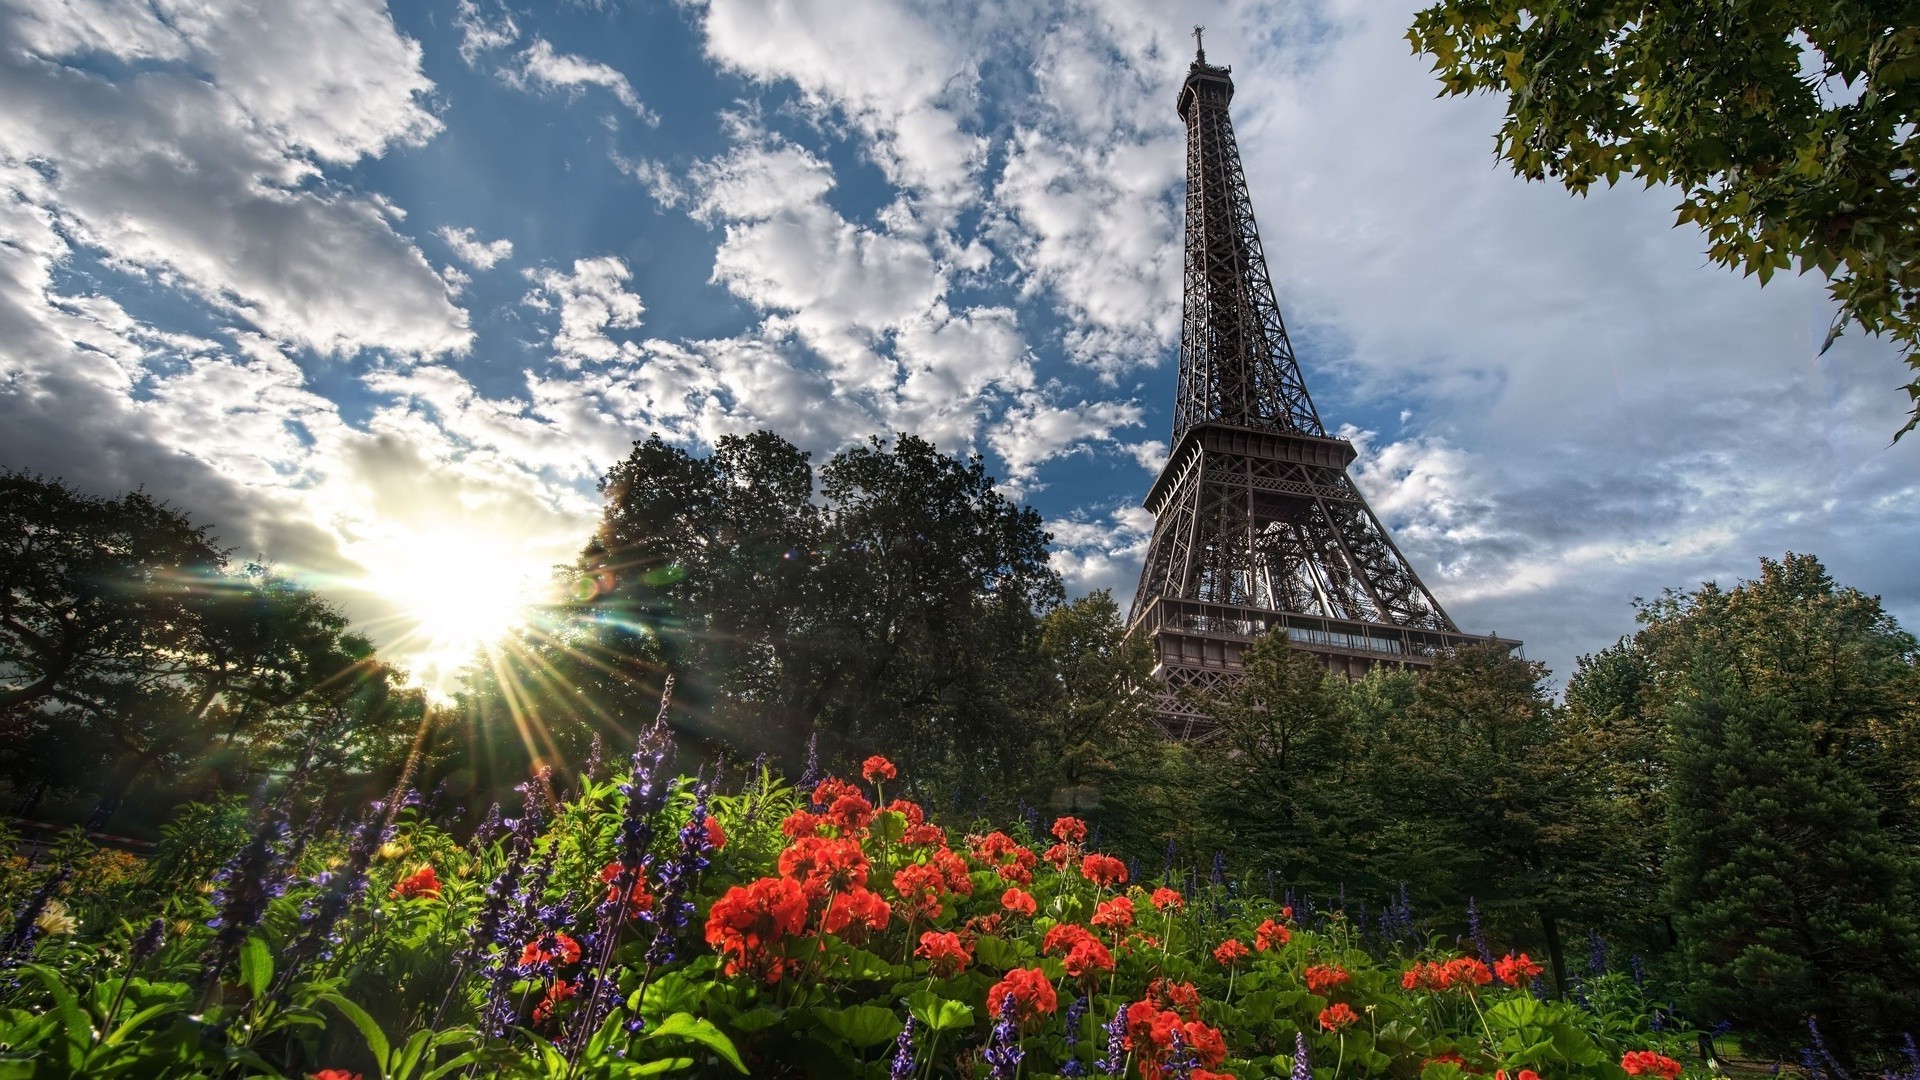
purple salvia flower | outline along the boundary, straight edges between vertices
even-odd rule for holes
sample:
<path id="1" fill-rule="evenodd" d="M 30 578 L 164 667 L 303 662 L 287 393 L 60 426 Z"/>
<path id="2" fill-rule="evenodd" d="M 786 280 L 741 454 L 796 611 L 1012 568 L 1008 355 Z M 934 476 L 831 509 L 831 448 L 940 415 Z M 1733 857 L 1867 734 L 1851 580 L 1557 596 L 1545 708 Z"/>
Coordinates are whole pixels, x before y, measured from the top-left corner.
<path id="1" fill-rule="evenodd" d="M 596 731 L 592 738 L 588 754 L 581 772 L 583 789 L 588 785 L 598 780 L 598 775 L 602 766 L 603 742 L 601 735 Z"/>
<path id="2" fill-rule="evenodd" d="M 1167 1057 L 1162 1075 L 1173 1080 L 1190 1080 L 1193 1071 L 1198 1065 L 1198 1059 L 1188 1045 L 1182 1028 L 1175 1026 L 1171 1030 Z"/>
<path id="3" fill-rule="evenodd" d="M 818 756 L 818 737 L 816 732 L 810 734 L 808 739 L 805 764 L 798 786 L 799 791 L 808 797 L 821 779 Z"/>
<path id="4" fill-rule="evenodd" d="M 1217 887 L 1225 884 L 1225 859 L 1223 851 L 1216 850 L 1213 855 L 1209 876 L 1209 882 Z"/>
<path id="5" fill-rule="evenodd" d="M 0 938 L 0 969 L 15 967 L 27 960 L 40 933 L 38 921 L 53 896 L 74 872 L 72 866 L 62 865 L 35 889 L 15 912 L 5 937 Z"/>
<path id="6" fill-rule="evenodd" d="M 1819 1056 L 1830 1069 L 1832 1074 L 1840 1080 L 1850 1080 L 1849 1074 L 1830 1051 L 1819 1028 L 1816 1016 L 1808 1016 L 1807 1024 L 1814 1047 Z"/>
<path id="7" fill-rule="evenodd" d="M 1634 982 L 1637 988 L 1644 988 L 1645 980 L 1642 957 L 1638 953 L 1630 955 L 1630 964 Z"/>
<path id="8" fill-rule="evenodd" d="M 292 951 L 293 960 L 283 968 L 280 984 L 286 985 L 301 962 L 313 956 L 330 957 L 332 946 L 337 943 L 336 929 L 340 920 L 365 891 L 368 881 L 368 869 L 374 856 L 389 837 L 390 830 L 384 827 L 384 805 L 377 801 L 371 804 L 369 816 L 354 832 L 341 868 L 325 876 L 320 891 L 306 903 L 301 914 L 302 935 Z"/>
<path id="9" fill-rule="evenodd" d="M 1588 962 L 1589 971 L 1596 974 L 1606 971 L 1608 964 L 1607 950 L 1604 940 L 1598 933 L 1597 929 L 1590 929 L 1590 952 Z"/>
<path id="10" fill-rule="evenodd" d="M 890 1065 L 889 1080 L 908 1080 L 915 1074 L 915 1048 L 914 1044 L 915 1022 L 910 1014 L 896 1040 L 896 1048 Z"/>
<path id="11" fill-rule="evenodd" d="M 1095 1062 L 1095 1067 L 1104 1073 L 1118 1075 L 1126 1065 L 1125 1037 L 1129 1006 L 1123 1003 L 1117 1009 L 1115 1014 L 1105 1028 L 1108 1037 L 1107 1044 L 1107 1056 Z"/>
<path id="12" fill-rule="evenodd" d="M 145 930 L 131 943 L 128 959 L 129 971 L 136 968 L 145 960 L 156 953 L 165 942 L 166 923 L 164 919 L 156 917 L 150 922 Z"/>
<path id="13" fill-rule="evenodd" d="M 1017 1024 L 1015 1018 L 1017 1006 L 1013 995 L 1003 997 L 998 1021 L 992 1027 L 987 1047 L 982 1054 L 989 1065 L 991 1080 L 1013 1080 L 1025 1055 L 1019 1044 Z"/>
<path id="14" fill-rule="evenodd" d="M 502 833 L 506 829 L 501 820 L 499 803 L 495 802 L 490 807 L 482 822 L 477 826 L 472 838 L 472 844 L 475 849 L 483 848 Z"/>
<path id="15" fill-rule="evenodd" d="M 245 846 L 217 873 L 212 898 L 217 914 L 206 924 L 217 931 L 200 977 L 210 991 L 217 987 L 220 974 L 254 928 L 264 919 L 270 902 L 284 892 L 287 882 L 287 869 L 281 857 L 280 847 L 287 837 L 287 826 L 277 813 L 269 812 Z"/>
<path id="16" fill-rule="evenodd" d="M 1307 1044 L 1303 1031 L 1296 1031 L 1296 1042 L 1291 1071 L 1291 1080 L 1312 1080 L 1312 1076 Z"/>
<path id="17" fill-rule="evenodd" d="M 1482 962 L 1490 965 L 1494 962 L 1486 941 L 1475 899 L 1469 896 L 1468 905 L 1469 935 Z"/>
<path id="18" fill-rule="evenodd" d="M 1171 837 L 1167 841 L 1163 858 L 1163 877 L 1170 881 L 1173 873 L 1177 854 L 1175 842 Z"/>
<path id="19" fill-rule="evenodd" d="M 1128 858 L 1129 881 L 1141 881 L 1141 864 L 1138 856 Z"/>

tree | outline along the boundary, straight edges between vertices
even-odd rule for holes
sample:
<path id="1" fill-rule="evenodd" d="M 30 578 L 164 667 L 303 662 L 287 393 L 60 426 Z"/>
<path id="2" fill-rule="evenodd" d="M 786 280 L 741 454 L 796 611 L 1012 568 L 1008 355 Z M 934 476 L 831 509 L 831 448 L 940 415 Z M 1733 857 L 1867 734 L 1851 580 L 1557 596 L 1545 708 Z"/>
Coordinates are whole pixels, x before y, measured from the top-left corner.
<path id="1" fill-rule="evenodd" d="M 404 692 L 364 639 L 346 632 L 345 616 L 308 590 L 256 565 L 235 572 L 201 526 L 138 491 L 113 499 L 82 495 L 61 483 L 15 474 L 0 474 L 0 720 L 8 737 L 2 762 L 29 805 L 56 784 L 97 793 L 102 817 L 113 810 L 136 780 L 166 767 L 173 782 L 231 787 L 265 763 L 288 737 L 327 716 L 333 743 L 375 745 L 383 736 L 367 729 L 393 719 L 396 710 L 418 712 L 418 692 Z"/>
<path id="2" fill-rule="evenodd" d="M 1816 732 L 1798 718 L 1790 701 L 1744 687 L 1728 666 L 1703 649 L 1666 711 L 1672 730 L 1669 881 L 1692 1008 L 1701 1019 L 1730 1021 L 1751 1034 L 1756 1048 L 1783 1054 L 1806 1042 L 1808 1020 L 1817 1024 L 1832 1052 L 1847 1066 L 1892 1053 L 1894 1038 L 1920 1015 L 1920 929 L 1916 915 L 1915 860 L 1882 823 L 1872 790 L 1837 757 L 1819 749 Z"/>
<path id="3" fill-rule="evenodd" d="M 1920 370 L 1920 153 L 1909 135 L 1920 114 L 1920 9 L 1897 0 L 1763 0 L 1739 4 L 1653 3 L 1641 0 L 1444 0 L 1418 14 L 1409 35 L 1416 51 L 1431 55 L 1446 94 L 1486 91 L 1507 96 L 1507 117 L 1496 138 L 1497 152 L 1525 179 L 1555 177 L 1576 193 L 1627 174 L 1682 189 L 1676 221 L 1697 223 L 1707 235 L 1709 258 L 1767 281 L 1775 270 L 1819 268 L 1840 306 L 1828 345 L 1848 321 L 1897 341 L 1910 366 Z M 1905 386 L 1914 408 L 1901 436 L 1920 422 L 1920 377 Z"/>
<path id="4" fill-rule="evenodd" d="M 768 431 L 718 439 L 711 455 L 695 456 L 656 437 L 642 442 L 605 477 L 603 521 L 574 570 L 575 596 L 518 646 L 528 658 L 516 669 L 482 679 L 473 707 L 534 717 L 545 733 L 533 742 L 577 761 L 587 729 L 621 732 L 646 715 L 666 669 L 675 672 L 691 731 L 741 748 L 769 750 L 795 761 L 816 732 L 831 753 L 889 752 L 920 781 L 976 793 L 1015 785 L 1035 704 L 1058 693 L 1041 658 L 1039 613 L 1063 599 L 1038 514 L 1006 500 L 978 459 L 956 460 L 912 435 L 843 450 L 816 472 L 806 454 Z"/>

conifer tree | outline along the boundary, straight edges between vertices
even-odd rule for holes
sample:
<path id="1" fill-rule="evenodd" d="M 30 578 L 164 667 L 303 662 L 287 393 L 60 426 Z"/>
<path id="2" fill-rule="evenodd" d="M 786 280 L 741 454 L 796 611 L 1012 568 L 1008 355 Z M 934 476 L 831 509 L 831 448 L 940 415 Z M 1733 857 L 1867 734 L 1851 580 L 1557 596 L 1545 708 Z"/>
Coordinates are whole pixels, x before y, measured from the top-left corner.
<path id="1" fill-rule="evenodd" d="M 1820 751 L 1815 730 L 1797 718 L 1792 701 L 1746 689 L 1727 666 L 1703 654 L 1689 679 L 1688 692 L 1676 696 L 1666 710 L 1670 733 L 1668 877 L 1692 1007 L 1698 1021 L 1728 1020 L 1752 1036 L 1754 1048 L 1782 1054 L 1808 1042 L 1810 1019 L 1840 1062 L 1852 1064 L 1892 1050 L 1894 1040 L 1920 1018 L 1920 923 L 1915 916 L 1914 860 L 1881 820 L 1873 790 L 1841 761 Z"/>

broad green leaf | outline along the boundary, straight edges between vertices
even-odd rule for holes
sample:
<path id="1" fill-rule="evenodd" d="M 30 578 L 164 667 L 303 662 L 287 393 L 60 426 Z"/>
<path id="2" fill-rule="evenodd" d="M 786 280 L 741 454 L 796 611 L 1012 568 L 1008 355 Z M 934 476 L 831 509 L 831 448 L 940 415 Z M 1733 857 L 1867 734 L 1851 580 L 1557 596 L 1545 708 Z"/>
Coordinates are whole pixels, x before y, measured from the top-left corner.
<path id="1" fill-rule="evenodd" d="M 860 1005 L 842 1009 L 816 1008 L 813 1013 L 830 1031 L 855 1047 L 864 1049 L 882 1044 L 895 1038 L 905 1024 L 890 1010 L 875 1005 Z"/>
<path id="2" fill-rule="evenodd" d="M 647 1033 L 645 1038 L 677 1037 L 690 1039 L 705 1045 L 730 1063 L 743 1074 L 748 1072 L 731 1040 L 710 1021 L 683 1012 L 671 1015 Z"/>
<path id="3" fill-rule="evenodd" d="M 785 1011 L 761 1006 L 735 1016 L 729 1022 L 730 1026 L 743 1033 L 752 1034 L 780 1023 L 785 1017 Z"/>
<path id="4" fill-rule="evenodd" d="M 390 1043 L 376 1020 L 360 1006 L 339 994 L 326 993 L 318 996 L 317 1000 L 331 1005 L 359 1029 L 376 1061 L 376 1077 L 385 1080 L 386 1072 L 390 1057 Z"/>
<path id="5" fill-rule="evenodd" d="M 258 934 L 247 937 L 240 950 L 239 965 L 242 981 L 256 998 L 264 996 L 271 982 L 275 966 L 271 951 L 265 939 Z"/>
<path id="6" fill-rule="evenodd" d="M 1000 938 L 991 936 L 980 936 L 975 945 L 975 957 L 982 964 L 1002 970 L 1008 970 L 1023 966 L 1023 959 L 1017 948 L 1010 942 Z"/>
<path id="7" fill-rule="evenodd" d="M 911 1015 L 922 1024 L 934 1031 L 945 1031 L 968 1027 L 973 1023 L 973 1009 L 963 1002 L 941 997 L 927 991 L 918 991 L 909 997 Z"/>

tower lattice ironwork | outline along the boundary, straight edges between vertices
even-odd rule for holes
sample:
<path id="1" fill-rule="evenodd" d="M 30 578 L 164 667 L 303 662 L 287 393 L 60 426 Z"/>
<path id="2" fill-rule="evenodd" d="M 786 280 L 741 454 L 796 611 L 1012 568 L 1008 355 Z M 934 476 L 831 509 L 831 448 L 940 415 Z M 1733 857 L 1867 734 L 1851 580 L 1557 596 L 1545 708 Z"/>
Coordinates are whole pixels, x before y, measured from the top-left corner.
<path id="1" fill-rule="evenodd" d="M 1177 99 L 1188 137 L 1183 317 L 1172 453 L 1144 503 L 1157 519 L 1129 620 L 1129 633 L 1151 635 L 1161 687 L 1159 722 L 1177 738 L 1204 737 L 1212 723 L 1195 699 L 1213 694 L 1240 675 L 1242 655 L 1255 636 L 1276 629 L 1338 671 L 1356 674 L 1376 665 L 1428 666 L 1444 651 L 1482 639 L 1462 634 L 1395 545 L 1346 472 L 1357 453 L 1349 441 L 1328 435 L 1301 377 L 1269 275 L 1229 114 L 1233 87 L 1229 68 L 1209 65 L 1200 47 Z"/>

